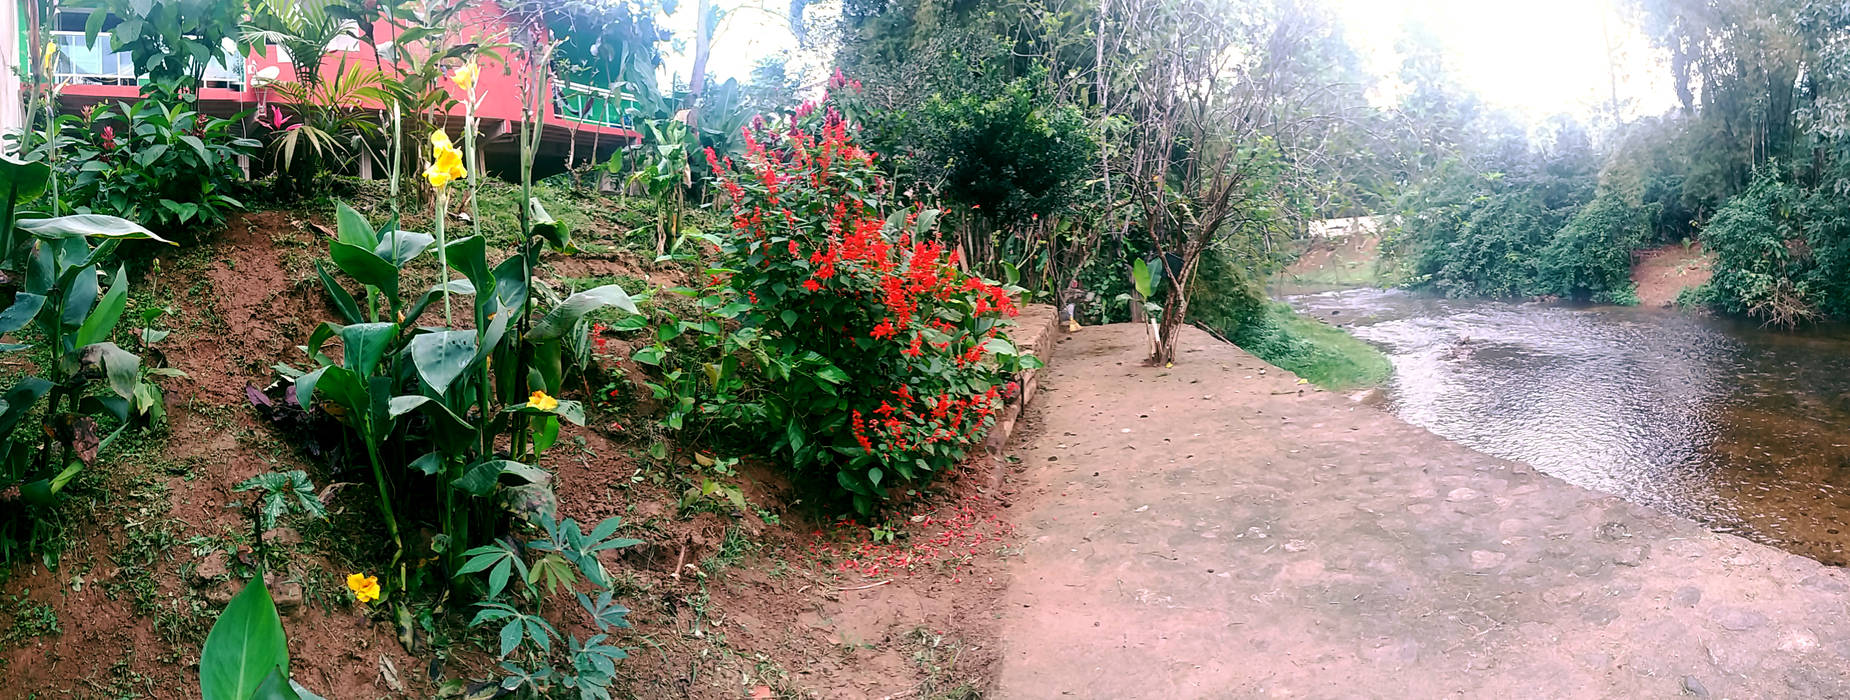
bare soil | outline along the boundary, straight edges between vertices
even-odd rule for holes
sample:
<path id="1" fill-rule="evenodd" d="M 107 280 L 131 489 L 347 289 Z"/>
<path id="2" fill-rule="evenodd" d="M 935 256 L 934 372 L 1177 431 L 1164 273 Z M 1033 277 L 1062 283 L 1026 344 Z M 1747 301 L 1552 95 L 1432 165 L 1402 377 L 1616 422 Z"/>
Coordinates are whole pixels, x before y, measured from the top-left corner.
<path id="1" fill-rule="evenodd" d="M 1665 307 L 1674 305 L 1682 290 L 1706 284 L 1712 275 L 1711 267 L 1712 257 L 1703 250 L 1702 244 L 1698 242 L 1687 247 L 1681 244 L 1669 244 L 1636 252 L 1631 276 L 1641 307 Z"/>

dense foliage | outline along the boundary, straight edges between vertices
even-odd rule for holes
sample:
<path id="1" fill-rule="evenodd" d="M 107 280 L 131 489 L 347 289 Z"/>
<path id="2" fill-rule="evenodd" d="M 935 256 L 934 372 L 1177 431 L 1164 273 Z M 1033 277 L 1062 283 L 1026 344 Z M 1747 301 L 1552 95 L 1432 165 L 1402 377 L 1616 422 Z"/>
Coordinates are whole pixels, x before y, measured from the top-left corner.
<path id="1" fill-rule="evenodd" d="M 59 145 L 65 157 L 58 162 L 61 177 L 68 179 L 67 193 L 78 212 L 111 214 L 138 222 L 169 237 L 194 229 L 212 230 L 231 213 L 244 207 L 233 194 L 244 177 L 237 159 L 255 155 L 260 143 L 238 135 L 238 122 L 249 114 L 243 112 L 226 119 L 196 112 L 192 96 L 175 93 L 133 102 L 102 103 L 78 114 L 59 117 L 64 143 Z"/>
<path id="2" fill-rule="evenodd" d="M 1008 391 L 1008 370 L 1022 362 L 1000 331 L 1017 312 L 1011 290 L 959 272 L 935 232 L 938 210 L 909 208 L 880 216 L 885 185 L 872 154 L 855 145 L 840 114 L 829 108 L 787 127 L 753 129 L 742 163 L 725 162 L 708 152 L 731 207 L 733 226 L 720 240 L 720 259 L 740 333 L 756 335 L 760 369 L 768 382 L 759 434 L 800 473 L 833 479 L 864 511 L 897 484 L 926 480 L 952 466 L 981 441 Z"/>

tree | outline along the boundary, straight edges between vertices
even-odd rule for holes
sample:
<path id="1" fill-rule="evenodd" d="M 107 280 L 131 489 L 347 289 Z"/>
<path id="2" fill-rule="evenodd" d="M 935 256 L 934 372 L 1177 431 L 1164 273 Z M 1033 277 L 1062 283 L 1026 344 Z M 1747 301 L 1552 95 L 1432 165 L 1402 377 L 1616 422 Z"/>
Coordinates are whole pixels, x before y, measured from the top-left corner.
<path id="1" fill-rule="evenodd" d="M 1159 248 L 1166 293 L 1163 317 L 1150 363 L 1164 366 L 1175 360 L 1176 330 L 1187 317 L 1192 281 L 1207 249 L 1238 237 L 1256 238 L 1262 246 L 1297 229 L 1306 210 L 1304 195 L 1315 190 L 1314 165 L 1323 159 L 1321 135 L 1344 116 L 1312 97 L 1337 89 L 1337 83 L 1315 63 L 1302 60 L 1333 35 L 1331 19 L 1289 0 L 1274 5 L 1228 0 L 1174 0 L 1130 6 L 1129 23 L 1135 27 L 1119 56 L 1134 79 L 1126 111 L 1135 124 L 1130 137 L 1132 153 L 1125 182 L 1142 214 L 1141 222 Z"/>

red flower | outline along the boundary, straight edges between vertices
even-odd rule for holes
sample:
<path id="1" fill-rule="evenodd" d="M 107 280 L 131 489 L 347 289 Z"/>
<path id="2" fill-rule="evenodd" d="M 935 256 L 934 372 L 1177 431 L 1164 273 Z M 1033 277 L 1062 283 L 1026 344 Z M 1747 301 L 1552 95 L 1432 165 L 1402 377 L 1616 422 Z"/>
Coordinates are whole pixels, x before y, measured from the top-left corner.
<path id="1" fill-rule="evenodd" d="M 890 320 L 884 320 L 879 324 L 870 332 L 870 336 L 876 339 L 881 339 L 893 337 L 897 332 Z"/>
<path id="2" fill-rule="evenodd" d="M 821 288 L 821 284 L 814 279 L 808 279 L 802 283 L 803 288 L 811 292 L 818 292 Z"/>

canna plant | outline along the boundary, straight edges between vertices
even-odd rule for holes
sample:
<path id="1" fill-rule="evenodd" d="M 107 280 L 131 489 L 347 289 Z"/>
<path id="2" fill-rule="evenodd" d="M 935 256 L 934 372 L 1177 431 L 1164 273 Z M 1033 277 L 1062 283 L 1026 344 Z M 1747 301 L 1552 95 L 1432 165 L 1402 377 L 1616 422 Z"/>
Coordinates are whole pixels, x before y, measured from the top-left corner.
<path id="1" fill-rule="evenodd" d="M 534 465 L 557 440 L 564 421 L 582 425 L 585 410 L 578 402 L 558 399 L 564 381 L 566 344 L 580 332 L 584 315 L 610 306 L 636 314 L 634 301 L 616 284 L 560 296 L 533 278 L 534 265 L 545 250 L 569 250 L 569 232 L 529 196 L 521 213 L 522 233 L 513 252 L 492 264 L 485 236 L 470 235 L 450 240 L 445 231 L 451 187 L 466 180 L 472 154 L 456 148 L 446 133 L 437 130 L 430 137 L 430 160 L 422 175 L 436 193 L 432 234 L 400 230 L 394 219 L 377 231 L 363 215 L 343 204 L 337 207 L 336 237 L 329 245 L 333 270 L 318 265 L 317 273 L 340 320 L 319 325 L 304 348 L 311 365 L 302 371 L 289 368 L 299 405 L 332 413 L 359 438 L 375 483 L 380 514 L 399 560 L 406 554 L 403 532 L 412 521 L 436 531 L 429 552 L 414 552 L 414 559 L 438 561 L 434 579 L 459 584 L 464 551 L 506 533 L 506 512 L 539 523 L 552 516 L 555 502 L 548 473 Z M 433 259 L 439 282 L 423 290 L 405 290 L 412 266 Z M 539 132 L 522 131 L 523 174 L 528 173 Z M 338 359 L 326 349 L 338 339 Z M 401 568 L 399 586 L 411 575 Z"/>
<path id="2" fill-rule="evenodd" d="M 162 240 L 141 226 L 118 217 L 87 214 L 43 218 L 20 208 L 34 204 L 44 193 L 53 173 L 45 163 L 0 159 L 0 272 L 13 299 L 0 316 L 0 334 L 13 334 L 13 342 L 0 343 L 0 352 L 35 351 L 39 374 L 20 378 L 0 398 L 0 505 L 15 498 L 34 508 L 55 505 L 62 490 L 117 437 L 142 417 L 158 417 L 160 395 L 142 367 L 141 358 L 112 342 L 127 304 L 128 274 L 120 265 L 104 281 L 104 265 L 121 240 Z M 11 542 L 22 517 L 31 523 L 29 509 L 0 508 L 0 544 Z M 104 438 L 100 418 L 110 418 L 119 425 Z M 29 420 L 40 423 L 23 434 L 17 429 Z"/>

